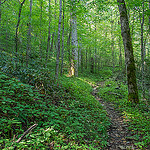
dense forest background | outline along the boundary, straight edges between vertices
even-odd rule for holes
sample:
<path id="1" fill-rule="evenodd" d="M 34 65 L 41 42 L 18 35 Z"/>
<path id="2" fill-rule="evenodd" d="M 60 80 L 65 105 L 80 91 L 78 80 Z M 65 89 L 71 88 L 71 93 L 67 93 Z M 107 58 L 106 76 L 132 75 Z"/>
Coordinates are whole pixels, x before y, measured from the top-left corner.
<path id="1" fill-rule="evenodd" d="M 98 95 L 103 98 L 114 102 L 117 109 L 121 109 L 125 116 L 132 119 L 130 129 L 136 132 L 132 135 L 136 138 L 138 147 L 142 149 L 148 147 L 149 139 L 148 111 L 150 100 L 150 4 L 150 0 L 126 0 L 127 16 L 129 20 L 130 33 L 132 41 L 139 100 L 138 104 L 134 104 L 134 101 L 129 102 L 127 83 L 127 63 L 125 58 L 124 41 L 122 40 L 120 15 L 118 7 L 120 1 L 104 0 L 7 0 L 0 0 L 0 71 L 1 87 L 0 91 L 2 96 L 0 99 L 1 109 L 0 107 L 1 121 L 0 132 L 1 136 L 0 145 L 3 148 L 14 148 L 14 144 L 21 148 L 31 147 L 37 149 L 49 147 L 49 149 L 68 149 L 73 146 L 76 149 L 86 149 L 90 147 L 94 149 L 101 149 L 107 145 L 107 129 L 110 124 L 108 117 L 102 107 L 94 98 L 91 94 L 92 89 L 91 85 L 97 84 L 99 82 L 105 81 L 105 87 L 99 87 L 99 91 Z M 12 144 L 16 139 L 16 135 L 21 134 L 23 130 L 27 130 L 33 123 L 37 123 L 39 132 L 36 131 L 28 137 L 28 140 L 20 143 L 20 141 Z M 64 118 L 69 118 L 66 123 Z M 128 113 L 124 112 L 128 109 Z"/>

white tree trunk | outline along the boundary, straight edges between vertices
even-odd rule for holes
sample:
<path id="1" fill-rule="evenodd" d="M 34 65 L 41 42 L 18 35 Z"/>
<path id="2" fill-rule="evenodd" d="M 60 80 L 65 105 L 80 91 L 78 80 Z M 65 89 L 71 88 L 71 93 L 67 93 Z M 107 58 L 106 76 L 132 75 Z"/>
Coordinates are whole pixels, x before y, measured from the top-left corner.
<path id="1" fill-rule="evenodd" d="M 60 9 L 59 18 L 58 31 L 58 47 L 57 51 L 56 64 L 56 70 L 55 74 L 56 80 L 58 78 L 59 68 L 59 63 L 60 49 L 60 39 L 61 25 L 62 11 L 62 0 L 60 0 Z"/>
<path id="2" fill-rule="evenodd" d="M 77 22 L 76 13 L 75 0 L 71 0 L 72 6 L 71 22 L 71 28 L 72 26 L 71 31 L 71 35 L 72 51 L 72 58 L 71 73 L 72 71 L 71 75 L 79 76 L 78 75 L 78 47 L 77 32 Z"/>

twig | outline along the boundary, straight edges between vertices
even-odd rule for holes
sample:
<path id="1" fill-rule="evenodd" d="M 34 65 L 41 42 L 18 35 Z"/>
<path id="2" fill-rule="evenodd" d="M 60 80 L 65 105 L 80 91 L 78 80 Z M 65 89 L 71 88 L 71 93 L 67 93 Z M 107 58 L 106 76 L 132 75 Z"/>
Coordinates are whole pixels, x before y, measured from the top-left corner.
<path id="1" fill-rule="evenodd" d="M 15 142 L 18 143 L 29 133 L 29 132 L 35 128 L 38 124 L 35 124 L 33 125 L 23 133 L 23 135 Z M 14 146 L 14 150 L 18 149 L 17 148 L 17 146 Z"/>
<path id="2" fill-rule="evenodd" d="M 38 124 L 35 124 L 33 125 L 23 133 L 23 135 L 15 142 L 18 143 L 29 133 L 29 132 L 35 128 Z"/>

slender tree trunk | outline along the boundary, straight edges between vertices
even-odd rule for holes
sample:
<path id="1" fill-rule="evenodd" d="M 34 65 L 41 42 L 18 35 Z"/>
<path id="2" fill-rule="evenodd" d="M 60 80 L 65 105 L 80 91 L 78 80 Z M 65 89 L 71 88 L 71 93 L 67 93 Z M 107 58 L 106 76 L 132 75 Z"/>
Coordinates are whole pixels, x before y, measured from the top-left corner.
<path id="1" fill-rule="evenodd" d="M 56 29 L 57 31 L 55 24 L 54 27 L 54 49 L 57 53 L 58 45 L 58 39 L 57 34 L 56 31 L 57 33 Z M 55 4 L 54 17 L 56 21 L 56 15 L 57 7 L 56 9 L 57 5 L 57 0 L 55 0 Z M 54 53 L 54 55 L 55 55 L 55 54 Z"/>
<path id="2" fill-rule="evenodd" d="M 91 73 L 94 73 L 94 60 L 92 56 L 91 59 Z"/>
<path id="3" fill-rule="evenodd" d="M 63 1 L 63 21 L 62 34 L 62 47 L 61 60 L 62 61 L 61 64 L 61 76 L 63 73 L 63 66 L 64 52 L 64 17 L 65 13 L 64 15 L 65 9 L 64 11 L 65 6 L 64 2 L 66 1 L 64 0 Z"/>
<path id="4" fill-rule="evenodd" d="M 53 53 L 53 47 L 54 39 L 54 35 L 55 33 L 53 31 L 51 43 L 50 52 Z"/>
<path id="5" fill-rule="evenodd" d="M 81 51 L 81 72 L 83 73 L 84 72 L 83 69 L 83 55 Z"/>
<path id="6" fill-rule="evenodd" d="M 68 51 L 68 55 L 70 56 L 68 56 L 69 60 L 68 59 L 69 63 L 69 75 L 71 75 L 71 59 L 70 46 L 71 32 L 71 23 L 70 26 L 70 30 L 67 42 L 67 45 L 68 49 L 67 47 Z"/>
<path id="7" fill-rule="evenodd" d="M 142 90 L 143 98 L 145 98 L 145 80 L 144 82 L 145 71 L 144 66 L 145 68 L 144 63 L 145 58 L 144 45 L 144 39 L 143 35 L 144 37 L 143 32 L 144 28 L 143 30 L 144 24 L 144 2 L 142 2 L 142 9 L 143 7 L 142 16 L 142 20 L 140 16 L 138 17 L 140 17 L 141 31 L 141 67 L 142 71 L 141 69 L 142 75 L 142 80 L 141 78 L 142 84 Z"/>
<path id="8" fill-rule="evenodd" d="M 27 44 L 26 57 L 26 65 L 28 68 L 29 54 L 31 51 L 31 22 L 32 8 L 32 0 L 30 0 L 30 12 L 29 19 L 29 23 L 28 27 L 29 25 L 28 32 Z"/>
<path id="9" fill-rule="evenodd" d="M 76 11 L 76 7 L 75 0 L 71 0 L 72 6 L 71 22 L 71 27 L 72 27 L 71 31 L 71 35 L 72 49 L 72 59 L 73 57 L 72 62 L 72 75 L 78 76 L 78 47 L 77 32 L 77 24 Z"/>
<path id="10" fill-rule="evenodd" d="M 85 56 L 86 56 L 85 63 L 85 68 L 87 71 L 88 66 L 88 62 L 87 49 L 88 48 L 87 46 L 85 53 L 86 53 Z M 94 61 L 94 60 L 93 59 L 93 61 Z"/>
<path id="11" fill-rule="evenodd" d="M 96 20 L 95 22 L 95 42 L 94 46 L 95 52 L 94 59 L 95 57 L 95 66 L 94 64 L 95 74 L 97 70 L 97 43 L 96 30 L 97 30 L 96 25 Z"/>
<path id="12" fill-rule="evenodd" d="M 43 7 L 43 0 L 41 0 L 40 9 L 40 36 L 39 43 L 40 57 L 41 61 L 42 59 L 42 32 L 41 27 L 42 29 L 42 13 L 43 9 L 42 11 Z"/>
<path id="13" fill-rule="evenodd" d="M 113 68 L 113 72 L 114 74 L 115 65 L 115 61 L 114 56 L 115 58 L 114 53 L 114 34 L 113 33 L 114 29 L 114 25 L 113 27 L 114 22 L 112 13 L 112 9 L 111 11 L 111 43 L 112 57 L 112 62 Z"/>
<path id="14" fill-rule="evenodd" d="M 59 63 L 60 49 L 60 40 L 61 26 L 62 12 L 62 0 L 60 0 L 60 11 L 59 18 L 58 31 L 58 47 L 57 51 L 56 64 L 56 70 L 55 75 L 56 79 L 58 79 L 59 67 Z"/>
<path id="15" fill-rule="evenodd" d="M 134 58 L 133 51 L 132 41 L 130 33 L 129 22 L 128 18 L 127 13 L 126 5 L 124 0 L 117 0 L 120 14 L 121 30 L 125 52 L 125 58 L 127 65 L 127 76 L 128 92 L 128 101 L 132 102 L 133 103 L 139 103 L 138 92 L 136 80 L 136 74 Z"/>
<path id="16" fill-rule="evenodd" d="M 88 64 L 86 70 L 88 67 L 88 65 L 90 69 L 91 67 L 91 63 L 92 53 L 91 55 L 92 51 L 91 53 L 91 47 L 89 47 L 89 56 L 87 62 L 89 65 Z"/>
<path id="17" fill-rule="evenodd" d="M 78 60 L 79 64 L 78 64 L 80 68 L 81 64 L 81 57 L 82 45 L 81 41 L 82 41 L 80 36 L 79 49 Z"/>
<path id="18" fill-rule="evenodd" d="M 121 41 L 121 37 L 119 35 L 119 64 L 120 70 L 122 67 L 122 50 Z"/>
<path id="19" fill-rule="evenodd" d="M 19 9 L 18 20 L 16 27 L 15 41 L 15 47 L 16 45 L 15 49 L 16 51 L 16 55 L 17 57 L 18 49 L 18 30 L 20 22 L 21 13 L 23 5 L 25 2 L 25 0 L 23 0 L 23 2 L 21 4 Z"/>
<path id="20" fill-rule="evenodd" d="M 50 32 L 50 28 L 51 18 L 50 13 L 51 13 L 50 9 L 51 5 L 50 7 L 51 0 L 49 0 L 49 20 L 48 33 L 47 45 L 46 56 L 46 62 L 45 66 L 47 67 L 47 60 L 49 55 L 48 54 L 50 46 L 50 35 L 51 37 Z"/>

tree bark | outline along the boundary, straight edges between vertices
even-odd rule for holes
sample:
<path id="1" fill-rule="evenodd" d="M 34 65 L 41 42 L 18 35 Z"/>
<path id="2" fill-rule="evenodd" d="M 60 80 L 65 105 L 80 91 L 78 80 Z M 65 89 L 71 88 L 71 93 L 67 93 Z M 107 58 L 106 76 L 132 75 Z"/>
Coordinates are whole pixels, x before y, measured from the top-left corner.
<path id="1" fill-rule="evenodd" d="M 72 49 L 72 62 L 71 60 L 72 64 L 72 68 L 70 69 L 72 69 L 71 73 L 72 71 L 72 75 L 77 76 L 78 76 L 78 47 L 77 32 L 77 22 L 76 13 L 75 0 L 71 0 L 72 11 L 71 18 L 71 27 L 72 27 L 71 31 L 71 35 Z"/>
<path id="2" fill-rule="evenodd" d="M 58 79 L 59 67 L 59 63 L 60 49 L 60 38 L 61 26 L 62 12 L 62 0 L 60 0 L 60 9 L 59 18 L 58 31 L 58 47 L 57 51 L 56 64 L 56 70 L 55 75 L 56 79 Z"/>
<path id="3" fill-rule="evenodd" d="M 132 41 L 130 33 L 129 22 L 128 18 L 127 13 L 126 5 L 124 0 L 117 0 L 120 14 L 121 29 L 121 33 L 122 35 L 124 47 L 125 53 L 125 59 L 127 66 L 127 76 L 128 92 L 128 101 L 134 103 L 139 103 L 138 91 L 137 86 L 136 80 L 136 76 L 135 71 L 136 73 L 135 66 L 133 51 Z"/>

